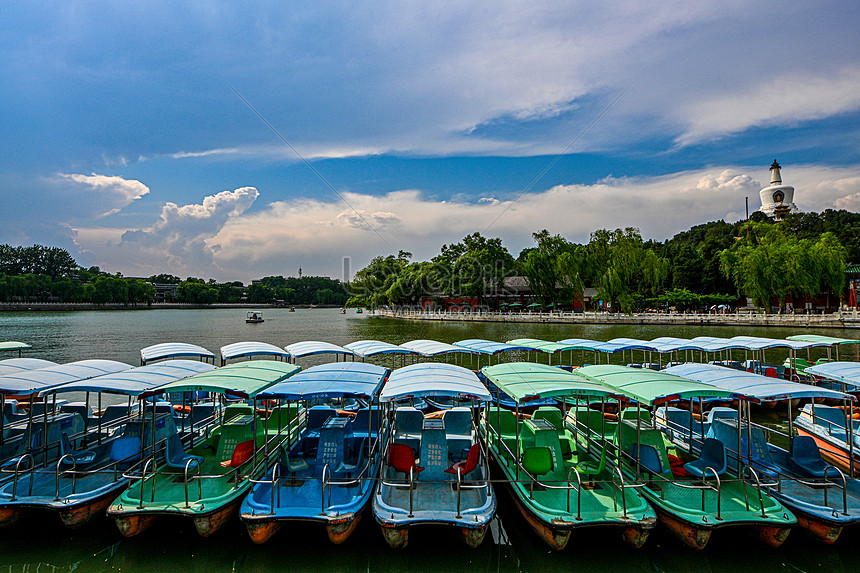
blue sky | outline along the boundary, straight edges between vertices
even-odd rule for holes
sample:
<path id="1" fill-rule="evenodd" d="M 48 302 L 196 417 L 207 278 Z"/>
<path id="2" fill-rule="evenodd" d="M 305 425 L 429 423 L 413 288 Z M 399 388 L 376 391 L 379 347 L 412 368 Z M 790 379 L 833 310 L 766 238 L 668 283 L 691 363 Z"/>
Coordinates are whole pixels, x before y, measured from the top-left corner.
<path id="1" fill-rule="evenodd" d="M 408 250 L 423 260 L 475 230 L 499 237 L 514 255 L 532 243 L 531 233 L 544 228 L 581 242 L 595 229 L 635 226 L 648 238 L 663 240 L 702 221 L 743 218 L 745 196 L 758 208 L 758 190 L 769 183 L 769 163 L 777 157 L 801 210 L 860 209 L 860 41 L 851 23 L 860 21 L 858 2 L 685 1 L 553 2 L 253 2 L 206 2 L 5 2 L 0 7 L 0 196 L 0 243 L 57 245 L 68 249 L 80 263 L 135 277 L 161 272 L 231 281 L 302 272 L 340 277 L 345 257 L 354 272 L 376 255 Z"/>

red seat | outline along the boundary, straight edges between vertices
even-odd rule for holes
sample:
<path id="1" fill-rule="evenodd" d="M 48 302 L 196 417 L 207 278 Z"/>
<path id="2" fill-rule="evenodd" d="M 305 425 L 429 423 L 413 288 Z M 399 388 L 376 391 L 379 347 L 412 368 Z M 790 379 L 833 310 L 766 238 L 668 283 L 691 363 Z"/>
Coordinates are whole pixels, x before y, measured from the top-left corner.
<path id="1" fill-rule="evenodd" d="M 389 450 L 388 463 L 396 472 L 403 472 L 408 476 L 411 469 L 414 473 L 418 473 L 426 469 L 416 465 L 412 450 L 409 446 L 404 444 L 392 443 Z"/>
<path id="2" fill-rule="evenodd" d="M 446 473 L 457 474 L 459 473 L 462 476 L 467 475 L 477 467 L 480 457 L 480 451 L 481 453 L 480 445 L 476 443 L 471 446 L 468 452 L 467 458 L 465 462 L 458 462 L 453 464 L 450 468 L 445 470 Z"/>
<path id="3" fill-rule="evenodd" d="M 222 461 L 221 464 L 224 467 L 239 467 L 252 457 L 254 450 L 254 440 L 249 440 L 244 442 L 237 444 L 229 461 Z"/>

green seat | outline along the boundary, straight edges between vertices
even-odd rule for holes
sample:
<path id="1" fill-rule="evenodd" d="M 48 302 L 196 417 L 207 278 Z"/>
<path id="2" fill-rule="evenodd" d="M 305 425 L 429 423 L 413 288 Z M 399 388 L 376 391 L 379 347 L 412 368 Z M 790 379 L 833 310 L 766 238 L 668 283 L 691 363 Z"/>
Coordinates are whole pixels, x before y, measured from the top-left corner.
<path id="1" fill-rule="evenodd" d="M 544 475 L 550 473 L 553 469 L 552 453 L 549 447 L 541 446 L 529 447 L 524 450 L 521 459 L 523 467 L 528 473 L 534 476 Z"/>
<path id="2" fill-rule="evenodd" d="M 606 464 L 606 453 L 607 447 L 605 443 L 601 450 L 599 461 L 588 460 L 580 462 L 576 465 L 577 470 L 580 474 L 589 476 L 589 481 L 593 482 L 594 476 L 598 475 L 604 471 Z"/>
<path id="3" fill-rule="evenodd" d="M 563 430 L 564 428 L 562 413 L 559 408 L 548 406 L 542 406 L 535 410 L 532 416 L 533 419 L 543 419 L 550 423 L 558 430 Z"/>

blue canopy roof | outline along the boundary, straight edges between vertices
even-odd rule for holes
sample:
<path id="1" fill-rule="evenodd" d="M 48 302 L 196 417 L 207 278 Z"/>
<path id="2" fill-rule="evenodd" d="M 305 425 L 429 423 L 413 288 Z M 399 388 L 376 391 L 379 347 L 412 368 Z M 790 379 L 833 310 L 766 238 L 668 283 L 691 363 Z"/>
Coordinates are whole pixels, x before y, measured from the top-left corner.
<path id="1" fill-rule="evenodd" d="M 529 347 L 503 343 L 480 339 L 468 339 L 455 342 L 454 346 L 465 348 L 472 351 L 484 354 L 493 355 L 502 352 L 520 350 L 527 351 L 531 349 Z"/>
<path id="2" fill-rule="evenodd" d="M 55 366 L 59 365 L 54 362 L 46 360 L 34 358 L 11 358 L 13 359 L 0 360 L 0 376 L 26 371 Z"/>
<path id="3" fill-rule="evenodd" d="M 310 355 L 323 354 L 334 354 L 353 355 L 353 352 L 341 346 L 326 342 L 314 341 L 303 341 L 287 345 L 285 348 L 293 358 L 298 358 Z"/>
<path id="4" fill-rule="evenodd" d="M 690 380 L 703 383 L 760 401 L 773 401 L 800 398 L 824 397 L 829 398 L 854 400 L 853 396 L 836 391 L 811 385 L 792 382 L 716 365 L 688 363 L 666 368 L 665 372 Z"/>
<path id="5" fill-rule="evenodd" d="M 368 357 L 381 354 L 419 354 L 415 351 L 401 346 L 375 340 L 361 340 L 345 345 L 345 348 L 353 352 L 356 356 L 363 357 Z"/>
<path id="6" fill-rule="evenodd" d="M 491 397 L 488 391 L 479 380 L 476 374 L 470 370 L 459 366 L 443 363 L 419 363 L 395 370 L 390 376 L 380 394 L 380 402 L 386 402 L 413 397 L 436 396 L 455 396 L 465 400 L 489 401 Z"/>
<path id="7" fill-rule="evenodd" d="M 564 344 L 569 346 L 571 350 L 575 349 L 582 350 L 595 351 L 608 353 L 612 353 L 627 349 L 626 345 L 598 341 L 587 339 L 579 339 L 573 338 L 557 341 L 561 344 Z"/>
<path id="8" fill-rule="evenodd" d="M 421 339 L 407 342 L 400 345 L 402 347 L 426 357 L 434 356 L 451 353 L 475 353 L 475 351 L 446 343 L 430 340 L 419 340 Z"/>
<path id="9" fill-rule="evenodd" d="M 228 360 L 242 357 L 261 356 L 274 356 L 284 358 L 290 358 L 291 354 L 287 351 L 271 344 L 260 342 L 253 342 L 247 341 L 245 342 L 239 342 L 223 346 L 220 349 L 221 358 L 222 362 Z"/>
<path id="10" fill-rule="evenodd" d="M 73 391 L 88 392 L 100 392 L 132 396 L 136 396 L 165 384 L 186 378 L 193 375 L 214 370 L 216 366 L 203 362 L 188 360 L 171 360 L 130 369 L 89 379 L 72 382 L 41 392 L 40 395 Z"/>
<path id="11" fill-rule="evenodd" d="M 297 374 L 285 381 L 274 385 L 259 394 L 260 398 L 277 398 L 291 400 L 318 398 L 338 398 L 348 396 L 371 398 L 377 394 L 384 381 L 388 376 L 391 370 L 376 365 L 358 362 L 339 362 L 314 366 Z"/>
<path id="12" fill-rule="evenodd" d="M 152 361 L 157 360 L 172 358 L 194 356 L 201 358 L 211 358 L 213 362 L 215 358 L 215 354 L 200 346 L 184 343 L 161 343 L 144 348 L 140 350 L 142 364 Z"/>
<path id="13" fill-rule="evenodd" d="M 856 362 L 839 361 L 820 364 L 808 367 L 803 372 L 854 385 L 860 385 L 860 363 Z"/>
<path id="14" fill-rule="evenodd" d="M 131 365 L 116 361 L 90 359 L 34 370 L 24 371 L 0 376 L 0 393 L 22 395 L 30 395 L 57 386 L 71 382 L 93 378 L 126 370 L 131 369 Z"/>
<path id="15" fill-rule="evenodd" d="M 607 344 L 619 346 L 623 350 L 659 351 L 659 346 L 649 341 L 627 338 L 616 338 L 607 342 Z"/>

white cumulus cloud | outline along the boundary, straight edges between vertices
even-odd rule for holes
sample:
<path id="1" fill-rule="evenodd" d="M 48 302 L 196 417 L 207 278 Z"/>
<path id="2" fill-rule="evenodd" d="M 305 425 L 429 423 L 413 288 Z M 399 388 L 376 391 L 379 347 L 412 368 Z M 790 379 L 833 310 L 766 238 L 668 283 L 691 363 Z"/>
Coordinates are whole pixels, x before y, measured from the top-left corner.
<path id="1" fill-rule="evenodd" d="M 123 208 L 149 193 L 150 189 L 138 180 L 130 180 L 117 176 L 100 175 L 95 173 L 88 175 L 59 173 L 58 177 L 80 184 L 90 191 L 95 197 L 95 205 L 98 210 L 108 208 L 97 216 L 102 217 L 119 212 Z"/>

